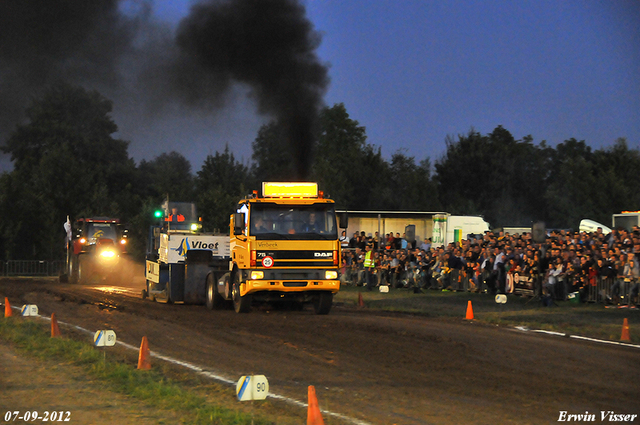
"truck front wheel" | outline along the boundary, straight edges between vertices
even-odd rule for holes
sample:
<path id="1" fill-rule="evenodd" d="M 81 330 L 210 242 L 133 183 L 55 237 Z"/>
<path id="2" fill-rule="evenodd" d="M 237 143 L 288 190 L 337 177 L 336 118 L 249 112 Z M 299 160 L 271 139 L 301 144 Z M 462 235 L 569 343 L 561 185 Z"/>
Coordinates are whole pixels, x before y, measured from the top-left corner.
<path id="1" fill-rule="evenodd" d="M 250 311 L 251 305 L 251 295 L 247 295 L 243 296 L 240 295 L 240 272 L 236 272 L 233 277 L 232 294 L 233 302 L 236 313 L 246 313 Z"/>
<path id="2" fill-rule="evenodd" d="M 333 294 L 329 292 L 321 292 L 315 296 L 313 302 L 314 310 L 317 315 L 324 315 L 328 314 L 331 309 L 332 305 Z"/>

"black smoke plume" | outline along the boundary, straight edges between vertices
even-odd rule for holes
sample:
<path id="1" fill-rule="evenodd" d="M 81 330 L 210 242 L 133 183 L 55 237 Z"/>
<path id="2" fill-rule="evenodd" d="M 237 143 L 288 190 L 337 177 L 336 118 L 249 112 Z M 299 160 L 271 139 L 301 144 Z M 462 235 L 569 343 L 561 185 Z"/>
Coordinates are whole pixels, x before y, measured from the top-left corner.
<path id="1" fill-rule="evenodd" d="M 129 51 L 135 32 L 134 21 L 123 17 L 118 10 L 118 2 L 114 0 L 87 1 L 83 0 L 5 0 L 0 3 L 0 136 L 3 140 L 21 119 L 25 107 L 31 98 L 38 96 L 45 87 L 64 81 L 75 84 L 104 86 L 117 84 L 118 74 L 116 68 L 119 59 Z"/>
<path id="2" fill-rule="evenodd" d="M 128 1 L 138 9 L 122 12 L 119 0 L 2 0 L 0 7 L 0 145 L 22 119 L 25 106 L 51 84 L 66 82 L 96 89 L 114 101 L 114 106 L 136 103 L 131 108 L 158 114 L 178 103 L 198 111 L 212 113 L 224 107 L 239 85 L 247 87 L 260 113 L 275 119 L 285 131 L 299 177 L 304 178 L 308 171 L 318 115 L 328 83 L 328 68 L 320 62 L 315 52 L 320 43 L 320 36 L 307 18 L 304 6 L 295 0 L 249 0 L 205 1 L 195 4 L 174 33 L 168 25 L 152 19 L 152 1 Z"/>
<path id="3" fill-rule="evenodd" d="M 218 83 L 224 85 L 231 81 L 238 81 L 251 87 L 260 112 L 274 116 L 288 137 L 299 178 L 304 178 L 308 169 L 313 143 L 315 123 L 328 82 L 327 69 L 318 59 L 314 53 L 320 42 L 320 37 L 313 29 L 311 22 L 306 19 L 304 7 L 293 0 L 236 0 L 224 2 L 211 2 L 194 6 L 189 16 L 178 26 L 177 43 L 180 49 L 180 65 L 190 70 L 201 69 L 204 74 L 212 73 Z M 191 99 L 198 100 L 202 90 L 187 82 L 183 87 Z"/>

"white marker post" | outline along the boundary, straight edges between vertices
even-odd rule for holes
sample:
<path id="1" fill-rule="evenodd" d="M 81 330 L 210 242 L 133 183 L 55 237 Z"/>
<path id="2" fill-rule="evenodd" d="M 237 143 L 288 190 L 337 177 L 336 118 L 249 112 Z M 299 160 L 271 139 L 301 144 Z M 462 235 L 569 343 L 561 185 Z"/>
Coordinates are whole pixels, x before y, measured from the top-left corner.
<path id="1" fill-rule="evenodd" d="M 263 375 L 256 375 L 252 376 L 242 376 L 237 383 L 236 390 L 237 396 L 239 401 L 260 400 L 265 400 L 269 392 L 269 384 L 267 378 Z"/>
<path id="2" fill-rule="evenodd" d="M 499 304 L 505 304 L 507 301 L 507 296 L 504 294 L 497 294 L 495 297 L 495 302 Z"/>
<path id="3" fill-rule="evenodd" d="M 116 342 L 116 333 L 112 330 L 97 330 L 94 336 L 94 343 L 96 347 L 103 347 L 103 352 L 104 356 L 103 357 L 106 363 L 106 347 L 114 346 Z"/>
<path id="4" fill-rule="evenodd" d="M 38 316 L 38 309 L 37 305 L 23 305 L 21 312 L 22 316 Z"/>

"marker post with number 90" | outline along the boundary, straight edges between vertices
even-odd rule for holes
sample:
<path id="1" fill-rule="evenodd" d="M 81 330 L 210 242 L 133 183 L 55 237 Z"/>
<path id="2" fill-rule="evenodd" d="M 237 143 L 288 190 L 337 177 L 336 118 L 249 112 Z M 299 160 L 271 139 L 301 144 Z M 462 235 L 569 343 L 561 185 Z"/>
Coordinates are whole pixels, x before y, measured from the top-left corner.
<path id="1" fill-rule="evenodd" d="M 242 376 L 239 380 L 236 387 L 237 396 L 239 401 L 260 400 L 265 400 L 269 392 L 269 384 L 267 378 L 263 375 L 256 375 L 252 376 Z"/>

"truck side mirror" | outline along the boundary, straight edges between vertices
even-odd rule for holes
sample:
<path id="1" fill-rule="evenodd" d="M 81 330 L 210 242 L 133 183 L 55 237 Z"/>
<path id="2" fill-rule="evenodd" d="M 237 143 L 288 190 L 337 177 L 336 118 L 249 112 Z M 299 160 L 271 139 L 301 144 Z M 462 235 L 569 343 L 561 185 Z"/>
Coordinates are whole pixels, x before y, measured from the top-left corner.
<path id="1" fill-rule="evenodd" d="M 348 228 L 348 216 L 347 212 L 342 212 L 338 214 L 339 227 L 344 229 Z"/>
<path id="2" fill-rule="evenodd" d="M 244 230 L 245 217 L 244 213 L 234 213 L 233 215 L 234 229 L 233 234 L 236 235 L 242 235 Z"/>

